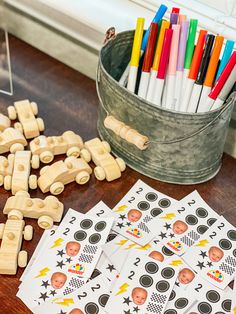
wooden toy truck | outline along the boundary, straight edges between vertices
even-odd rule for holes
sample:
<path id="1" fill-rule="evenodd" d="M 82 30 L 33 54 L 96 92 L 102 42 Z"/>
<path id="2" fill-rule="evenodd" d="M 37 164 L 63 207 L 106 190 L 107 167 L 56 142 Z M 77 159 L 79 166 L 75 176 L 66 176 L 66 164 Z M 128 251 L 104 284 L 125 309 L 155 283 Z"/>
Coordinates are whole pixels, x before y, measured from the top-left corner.
<path id="1" fill-rule="evenodd" d="M 6 116 L 0 113 L 0 130 L 1 132 L 5 130 L 5 129 L 10 127 L 11 122 L 9 118 Z"/>
<path id="2" fill-rule="evenodd" d="M 25 240 L 30 241 L 33 235 L 33 229 L 31 225 L 25 225 L 24 220 L 14 220 L 8 219 L 5 224 L 1 223 L 0 226 L 0 239 L 2 239 L 0 250 L 0 274 L 7 274 L 12 275 L 16 274 L 17 266 L 21 267 L 25 267 L 27 263 L 27 251 L 20 251 L 22 242 L 23 236 Z"/>
<path id="3" fill-rule="evenodd" d="M 89 179 L 92 172 L 91 168 L 84 159 L 72 157 L 67 157 L 64 161 L 60 161 L 56 162 L 52 165 L 43 167 L 40 171 L 40 176 L 38 179 L 38 185 L 43 193 L 50 191 L 52 195 L 57 195 L 63 192 L 65 185 L 71 182 L 75 181 L 79 184 L 83 184 L 87 183 Z"/>
<path id="4" fill-rule="evenodd" d="M 14 121 L 17 117 L 19 121 L 14 124 L 15 128 L 21 131 L 25 135 L 26 139 L 28 139 L 36 137 L 40 135 L 40 134 L 44 129 L 44 123 L 42 119 L 40 118 L 35 118 L 38 112 L 38 108 L 36 103 L 34 102 L 29 102 L 29 100 L 21 100 L 23 101 L 18 101 L 14 103 L 14 106 L 9 106 L 8 109 L 8 114 L 10 119 Z"/>
<path id="5" fill-rule="evenodd" d="M 81 157 L 87 159 L 92 158 L 92 160 L 96 166 L 94 170 L 95 177 L 99 180 L 103 180 L 106 178 L 107 181 L 112 181 L 120 177 L 121 177 L 121 173 L 125 170 L 126 166 L 124 161 L 120 158 L 114 158 L 110 153 L 111 149 L 109 143 L 102 141 L 98 138 L 93 139 L 88 141 L 84 143 L 85 149 L 81 149 Z"/>
<path id="6" fill-rule="evenodd" d="M 32 190 L 37 188 L 37 175 L 30 175 L 31 165 L 32 163 L 32 168 L 36 169 L 40 166 L 38 160 L 31 159 L 31 151 L 17 151 L 15 154 L 11 156 L 10 161 L 5 161 L 6 167 L 8 163 L 8 174 L 3 178 L 4 188 L 7 190 L 11 190 L 13 195 L 15 195 L 17 191 L 28 191 L 29 186 Z M 11 166 L 13 162 L 13 167 Z"/>
<path id="7" fill-rule="evenodd" d="M 23 219 L 23 217 L 38 219 L 38 224 L 41 228 L 45 229 L 49 229 L 53 226 L 53 222 L 60 222 L 64 209 L 64 205 L 54 196 L 47 196 L 44 200 L 37 198 L 30 198 L 30 196 L 27 192 L 23 191 L 18 191 L 15 196 L 12 196 L 8 198 L 3 210 L 3 214 L 8 214 L 8 219 Z"/>
<path id="8" fill-rule="evenodd" d="M 80 136 L 76 134 L 72 131 L 66 131 L 60 136 L 55 136 L 47 137 L 43 135 L 39 136 L 30 142 L 30 149 L 33 155 L 38 155 L 41 162 L 46 163 L 50 163 L 54 159 L 54 155 L 64 154 L 66 153 L 68 157 L 70 156 L 79 157 L 80 151 L 83 147 L 83 142 Z M 85 160 L 88 162 L 91 160 Z"/>
<path id="9" fill-rule="evenodd" d="M 22 133 L 18 130 L 14 128 L 7 128 L 1 133 L 0 134 L 0 154 L 2 154 L 11 151 L 9 152 L 14 153 L 17 151 L 23 151 L 25 146 L 27 145 L 27 141 L 26 140 Z"/>

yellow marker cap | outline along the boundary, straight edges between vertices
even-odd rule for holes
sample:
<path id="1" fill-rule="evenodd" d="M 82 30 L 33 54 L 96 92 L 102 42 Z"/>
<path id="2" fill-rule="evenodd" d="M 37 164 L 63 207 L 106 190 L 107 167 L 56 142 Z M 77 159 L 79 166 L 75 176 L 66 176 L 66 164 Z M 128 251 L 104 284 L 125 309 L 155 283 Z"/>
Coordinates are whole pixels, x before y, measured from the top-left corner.
<path id="1" fill-rule="evenodd" d="M 131 57 L 130 64 L 130 66 L 134 66 L 138 67 L 140 58 L 141 48 L 142 40 L 143 36 L 144 24 L 145 20 L 146 19 L 138 17 L 140 18 L 137 18 L 136 28 L 134 38 Z"/>
<path id="2" fill-rule="evenodd" d="M 156 48 L 154 59 L 152 67 L 152 69 L 157 71 L 159 67 L 159 65 L 162 49 L 164 39 L 165 31 L 165 30 L 169 28 L 171 22 L 164 20 L 162 22 L 159 36 Z"/>

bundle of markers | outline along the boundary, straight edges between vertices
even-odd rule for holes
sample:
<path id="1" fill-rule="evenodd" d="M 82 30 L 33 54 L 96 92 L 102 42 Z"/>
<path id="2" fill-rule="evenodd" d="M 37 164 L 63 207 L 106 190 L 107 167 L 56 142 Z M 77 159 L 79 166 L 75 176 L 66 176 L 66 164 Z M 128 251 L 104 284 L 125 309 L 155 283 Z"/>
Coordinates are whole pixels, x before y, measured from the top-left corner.
<path id="1" fill-rule="evenodd" d="M 187 20 L 186 15 L 181 15 L 178 8 L 173 8 L 170 17 L 170 21 L 162 19 L 167 9 L 166 5 L 161 5 L 154 18 L 149 28 L 143 36 L 144 30 L 144 18 L 138 18 L 136 26 L 131 57 L 130 62 L 120 79 L 119 83 L 124 86 L 127 84 L 127 89 L 155 105 L 168 109 L 177 111 L 194 113 L 197 112 L 205 112 L 217 109 L 221 107 L 235 84 L 236 78 L 236 51 L 234 51 L 234 41 L 228 40 L 224 43 L 224 36 L 210 34 L 204 29 L 197 30 L 198 24 L 198 20 L 194 19 Z M 141 76 L 137 75 L 141 69 Z"/>

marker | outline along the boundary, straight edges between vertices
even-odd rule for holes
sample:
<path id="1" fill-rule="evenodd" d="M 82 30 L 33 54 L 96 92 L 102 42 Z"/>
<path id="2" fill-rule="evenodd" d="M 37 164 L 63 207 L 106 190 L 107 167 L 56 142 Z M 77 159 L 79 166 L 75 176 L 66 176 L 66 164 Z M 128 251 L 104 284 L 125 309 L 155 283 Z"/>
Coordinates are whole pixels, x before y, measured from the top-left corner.
<path id="1" fill-rule="evenodd" d="M 230 57 L 234 47 L 234 41 L 230 40 L 227 40 L 226 43 L 223 55 L 219 66 L 215 80 L 216 82 L 222 72 Z"/>
<path id="2" fill-rule="evenodd" d="M 171 13 L 170 16 L 170 24 L 173 25 L 177 24 L 178 23 L 178 19 L 179 15 L 178 13 Z"/>
<path id="3" fill-rule="evenodd" d="M 168 109 L 172 109 L 172 108 L 174 97 L 175 82 L 176 76 L 176 68 L 177 64 L 178 50 L 179 41 L 180 25 L 178 24 L 174 25 L 172 25 L 173 32 L 170 50 L 170 55 L 169 60 L 167 77 L 166 94 L 166 99 L 165 104 L 161 105 L 164 106 Z"/>
<path id="4" fill-rule="evenodd" d="M 168 62 L 169 58 L 171 43 L 173 33 L 173 29 L 166 29 L 164 38 L 163 47 L 161 55 L 159 67 L 156 80 L 155 88 L 154 92 L 153 103 L 159 106 L 161 106 L 161 98 L 165 79 L 167 67 Z"/>
<path id="5" fill-rule="evenodd" d="M 162 4 L 159 8 L 154 17 L 152 21 L 152 22 L 157 23 L 161 20 L 167 10 L 167 6 L 166 6 Z M 119 81 L 119 84 L 123 86 L 126 86 L 128 78 L 129 72 L 129 68 L 130 64 L 128 64 Z M 144 52 L 146 48 L 147 43 L 150 29 L 150 25 L 147 31 L 146 31 L 142 41 L 141 52 L 140 58 Z"/>
<path id="6" fill-rule="evenodd" d="M 221 107 L 227 98 L 236 81 L 236 67 L 235 65 L 224 85 L 216 100 L 215 101 L 210 110 L 215 110 Z"/>
<path id="7" fill-rule="evenodd" d="M 198 104 L 202 89 L 202 87 L 205 77 L 210 58 L 211 51 L 213 46 L 215 36 L 211 34 L 206 37 L 206 41 L 199 69 L 197 77 L 193 87 L 191 98 L 190 102 L 195 102 L 190 105 L 189 103 L 189 106 L 188 111 L 191 112 L 190 110 L 194 110 L 195 113 Z"/>
<path id="8" fill-rule="evenodd" d="M 198 22 L 198 20 L 194 19 L 190 19 L 189 33 L 188 36 L 186 51 L 185 58 L 184 67 L 183 80 L 182 91 L 186 90 L 185 89 L 186 80 L 187 80 L 189 74 L 189 70 L 191 65 L 192 57 L 194 49 L 195 40 Z"/>
<path id="9" fill-rule="evenodd" d="M 203 50 L 205 41 L 205 39 L 207 32 L 206 30 L 200 30 L 200 31 L 197 43 L 192 60 L 188 78 L 185 85 L 185 90 L 183 94 L 183 98 L 180 105 L 180 111 L 182 111 L 186 112 L 188 108 L 191 95 L 195 80 L 196 80 L 201 60 L 203 54 Z"/>
<path id="10" fill-rule="evenodd" d="M 151 75 L 150 77 L 148 89 L 146 99 L 151 102 L 153 98 L 154 95 L 153 95 L 155 87 L 157 73 L 159 66 L 162 49 L 164 40 L 165 32 L 165 30 L 169 28 L 170 24 L 170 22 L 165 20 L 162 21 L 161 29 L 159 35 L 155 53 L 154 59 L 151 71 Z"/>
<path id="11" fill-rule="evenodd" d="M 143 34 L 144 22 L 145 21 L 144 18 L 140 18 L 140 16 L 137 20 L 136 27 L 133 44 L 131 57 L 129 73 L 128 80 L 127 89 L 132 92 L 136 91 L 135 90 L 135 87 L 139 63 L 141 46 Z"/>
<path id="12" fill-rule="evenodd" d="M 139 88 L 138 92 L 138 96 L 139 96 L 145 99 L 146 97 L 147 90 L 150 76 L 150 71 L 152 63 L 154 52 L 157 34 L 158 28 L 158 24 L 156 23 L 152 23 L 150 29 L 150 31 L 147 45 L 144 56 L 144 60 L 143 64 L 142 71 Z"/>
<path id="13" fill-rule="evenodd" d="M 180 10 L 180 8 L 174 7 L 173 6 L 172 11 L 171 13 L 175 13 L 179 14 Z"/>
<path id="14" fill-rule="evenodd" d="M 233 52 L 229 60 L 221 74 L 215 84 L 208 96 L 206 103 L 206 107 L 207 105 L 209 109 L 208 108 L 208 112 L 212 106 L 214 102 L 217 98 L 223 87 L 230 74 L 234 67 L 236 63 L 236 51 L 233 51 Z"/>
<path id="15" fill-rule="evenodd" d="M 178 111 L 180 102 L 182 85 L 183 74 L 184 62 L 186 47 L 188 33 L 189 25 L 189 21 L 183 21 L 181 25 L 180 39 L 179 46 L 178 54 L 177 69 L 176 73 L 175 92 L 174 99 L 175 103 L 174 105 L 174 109 Z"/>
<path id="16" fill-rule="evenodd" d="M 178 24 L 183 25 L 181 24 L 187 20 L 187 16 L 182 14 L 180 14 L 178 20 Z"/>
<path id="17" fill-rule="evenodd" d="M 199 102 L 197 110 L 197 112 L 202 112 L 209 111 L 209 106 L 206 106 L 206 102 L 208 95 L 210 92 L 213 84 L 216 71 L 220 54 L 224 39 L 224 37 L 222 36 L 216 36 L 211 56 L 206 75 L 202 90 L 201 96 Z"/>

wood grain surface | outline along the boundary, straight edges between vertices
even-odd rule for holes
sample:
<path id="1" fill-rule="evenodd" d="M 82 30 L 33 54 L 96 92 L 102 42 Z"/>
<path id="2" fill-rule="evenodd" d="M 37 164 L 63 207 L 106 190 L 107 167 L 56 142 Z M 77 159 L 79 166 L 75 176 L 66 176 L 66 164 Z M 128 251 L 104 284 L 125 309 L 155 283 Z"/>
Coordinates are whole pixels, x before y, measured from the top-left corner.
<path id="1" fill-rule="evenodd" d="M 14 84 L 14 96 L 0 95 L 0 112 L 7 115 L 7 107 L 17 100 L 28 99 L 38 103 L 40 117 L 44 119 L 46 129 L 44 135 L 59 135 L 64 131 L 69 129 L 79 133 L 83 139 L 87 140 L 97 136 L 96 124 L 97 116 L 98 100 L 94 81 L 75 71 L 14 37 L 10 35 L 10 44 L 12 68 Z M 232 224 L 236 225 L 236 160 L 225 154 L 223 158 L 223 165 L 218 175 L 207 183 L 185 186 L 164 183 L 144 176 L 129 168 L 125 171 L 120 179 L 110 183 L 97 181 L 93 175 L 86 185 L 82 186 L 72 183 L 66 186 L 64 191 L 59 197 L 60 201 L 64 203 L 66 211 L 71 207 L 80 212 L 85 213 L 101 199 L 112 209 L 139 178 L 159 191 L 179 200 L 187 194 L 196 189 L 210 206 L 220 214 L 224 215 Z M 19 279 L 23 271 L 19 268 L 16 276 L 0 275 L 0 314 L 21 314 L 31 313 L 23 303 L 15 296 L 19 285 Z M 43 230 L 38 227 L 35 219 L 25 219 L 27 224 L 32 224 L 34 228 L 34 236 L 32 242 L 23 241 L 23 247 L 31 256 L 42 234 Z M 5 191 L 1 186 L 0 191 L 0 204 L 2 209 L 11 192 Z M 46 196 L 39 189 L 31 192 L 31 196 L 43 198 Z M 6 217 L 0 210 L 0 222 L 6 222 Z M 38 170 L 32 172 L 38 174 Z"/>

